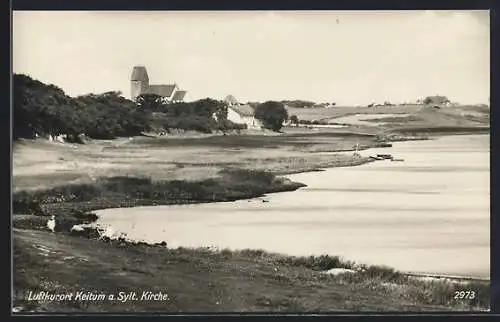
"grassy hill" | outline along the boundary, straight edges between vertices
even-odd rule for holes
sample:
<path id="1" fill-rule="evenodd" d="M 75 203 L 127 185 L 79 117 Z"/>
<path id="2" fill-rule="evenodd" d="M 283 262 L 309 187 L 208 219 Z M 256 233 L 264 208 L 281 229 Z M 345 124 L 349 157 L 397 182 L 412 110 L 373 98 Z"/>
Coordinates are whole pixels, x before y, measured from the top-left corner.
<path id="1" fill-rule="evenodd" d="M 398 105 L 394 106 L 360 107 L 339 106 L 328 108 L 317 108 L 313 109 L 295 108 L 288 108 L 289 115 L 296 115 L 300 121 L 316 121 L 324 123 L 342 123 L 342 118 L 346 116 L 358 115 L 360 120 L 364 120 L 364 116 L 369 116 L 376 115 L 377 117 L 370 120 L 372 126 L 405 126 L 423 127 L 462 126 L 468 127 L 475 126 L 489 126 L 489 117 L 490 111 L 489 107 L 481 105 L 445 106 L 438 108 L 432 106 L 420 105 Z"/>

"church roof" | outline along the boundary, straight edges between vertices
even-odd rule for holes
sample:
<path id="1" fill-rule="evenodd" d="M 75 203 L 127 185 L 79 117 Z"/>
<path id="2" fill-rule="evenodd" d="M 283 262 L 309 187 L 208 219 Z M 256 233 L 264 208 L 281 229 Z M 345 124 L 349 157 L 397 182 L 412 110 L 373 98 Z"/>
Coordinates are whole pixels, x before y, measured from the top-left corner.
<path id="1" fill-rule="evenodd" d="M 140 80 L 141 81 L 147 80 L 148 81 L 149 79 L 146 68 L 143 66 L 134 66 L 133 69 L 131 76 L 131 80 L 134 81 Z"/>
<path id="2" fill-rule="evenodd" d="M 172 99 L 172 100 L 177 101 L 182 101 L 184 98 L 187 92 L 188 91 L 180 90 L 178 91 L 176 91 Z"/>
<path id="3" fill-rule="evenodd" d="M 171 84 L 167 85 L 150 85 L 146 91 L 144 92 L 150 94 L 155 94 L 164 97 L 170 97 L 173 93 L 175 90 L 177 86 L 176 84 Z"/>

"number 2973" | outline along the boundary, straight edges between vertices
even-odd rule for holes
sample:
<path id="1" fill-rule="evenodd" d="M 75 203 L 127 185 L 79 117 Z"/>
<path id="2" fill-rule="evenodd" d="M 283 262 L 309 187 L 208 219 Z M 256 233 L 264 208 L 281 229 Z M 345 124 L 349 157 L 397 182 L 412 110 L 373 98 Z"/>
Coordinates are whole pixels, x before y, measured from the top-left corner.
<path id="1" fill-rule="evenodd" d="M 462 299 L 468 300 L 473 299 L 477 296 L 476 295 L 475 291 L 469 290 L 463 290 L 461 291 L 455 291 L 454 294 L 454 299 L 457 300 L 464 300 Z"/>

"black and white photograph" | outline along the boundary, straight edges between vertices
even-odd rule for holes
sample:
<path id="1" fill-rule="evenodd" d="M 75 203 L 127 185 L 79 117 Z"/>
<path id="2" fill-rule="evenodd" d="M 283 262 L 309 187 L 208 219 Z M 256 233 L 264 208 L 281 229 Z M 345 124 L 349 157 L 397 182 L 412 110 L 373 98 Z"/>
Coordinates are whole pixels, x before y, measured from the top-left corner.
<path id="1" fill-rule="evenodd" d="M 237 313 L 444 312 L 486 312 L 490 310 L 490 14 L 489 10 L 307 11 L 12 11 L 12 304 L 12 315 L 64 313 Z"/>

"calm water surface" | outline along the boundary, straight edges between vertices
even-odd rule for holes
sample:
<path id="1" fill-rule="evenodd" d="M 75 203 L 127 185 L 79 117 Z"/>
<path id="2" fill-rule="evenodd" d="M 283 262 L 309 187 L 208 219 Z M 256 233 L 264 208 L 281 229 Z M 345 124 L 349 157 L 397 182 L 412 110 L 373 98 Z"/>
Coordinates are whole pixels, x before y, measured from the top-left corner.
<path id="1" fill-rule="evenodd" d="M 204 246 L 227 247 L 232 249 L 257 248 L 294 255 L 331 254 L 361 263 L 387 265 L 409 272 L 446 274 L 489 277 L 490 238 L 489 223 L 489 135 L 449 136 L 437 140 L 395 143 L 393 148 L 362 151 L 362 154 L 391 153 L 406 162 L 380 161 L 356 167 L 335 168 L 320 172 L 303 173 L 289 176 L 292 180 L 305 183 L 309 186 L 293 192 L 271 194 L 264 198 L 267 202 L 257 199 L 225 203 L 194 205 L 143 207 L 99 210 L 100 223 L 113 226 L 116 230 L 127 233 L 130 238 L 155 242 L 164 240 L 171 246 Z"/>

